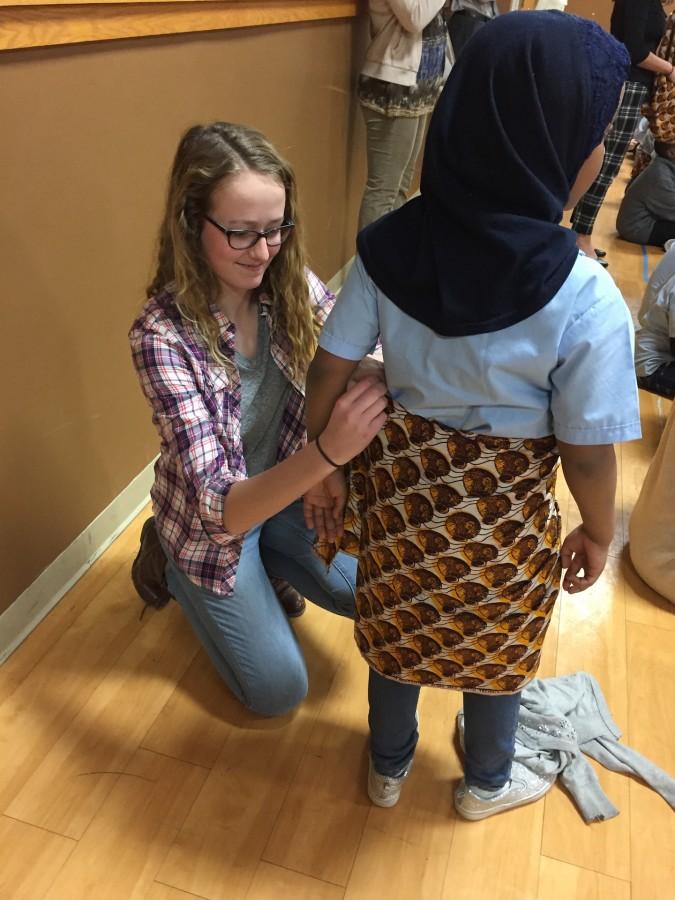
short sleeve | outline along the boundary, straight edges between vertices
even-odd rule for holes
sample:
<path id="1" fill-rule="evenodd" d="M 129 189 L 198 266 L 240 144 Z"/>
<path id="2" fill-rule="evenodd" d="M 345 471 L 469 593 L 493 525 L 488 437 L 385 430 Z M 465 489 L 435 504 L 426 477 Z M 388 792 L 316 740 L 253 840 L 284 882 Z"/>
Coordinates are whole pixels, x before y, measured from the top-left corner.
<path id="1" fill-rule="evenodd" d="M 559 364 L 551 375 L 552 389 L 551 406 L 556 437 L 565 442 L 577 445 L 608 444 L 638 439 L 641 435 L 639 404 L 633 357 L 633 327 L 629 312 L 618 290 L 612 285 L 613 289 L 592 305 L 565 330 L 559 347 Z"/>
<path id="2" fill-rule="evenodd" d="M 341 358 L 355 361 L 359 361 L 375 349 L 380 332 L 377 299 L 377 288 L 368 275 L 359 256 L 357 256 L 320 335 L 319 344 L 323 349 Z"/>

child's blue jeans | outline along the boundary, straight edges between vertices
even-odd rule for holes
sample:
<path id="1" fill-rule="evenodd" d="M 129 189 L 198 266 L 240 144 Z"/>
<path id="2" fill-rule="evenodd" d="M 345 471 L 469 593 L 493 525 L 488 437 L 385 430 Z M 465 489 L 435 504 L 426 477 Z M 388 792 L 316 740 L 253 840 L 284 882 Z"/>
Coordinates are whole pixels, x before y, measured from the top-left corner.
<path id="1" fill-rule="evenodd" d="M 486 789 L 500 788 L 509 780 L 514 751 L 520 695 L 487 695 L 465 692 L 463 696 L 465 723 L 465 777 L 467 784 Z M 371 734 L 370 754 L 375 768 L 382 775 L 398 776 L 407 768 L 412 760 L 418 738 L 416 711 L 420 686 L 400 683 L 385 678 L 371 669 L 369 681 L 369 722 Z"/>

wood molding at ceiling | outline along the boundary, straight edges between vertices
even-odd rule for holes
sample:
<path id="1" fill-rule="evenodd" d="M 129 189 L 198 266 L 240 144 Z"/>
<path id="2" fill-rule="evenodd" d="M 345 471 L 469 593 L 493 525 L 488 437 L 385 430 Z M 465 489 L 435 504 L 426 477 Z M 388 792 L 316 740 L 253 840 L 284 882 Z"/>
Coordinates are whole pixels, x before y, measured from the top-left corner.
<path id="1" fill-rule="evenodd" d="M 0 0 L 0 51 L 89 42 L 261 26 L 329 19 L 355 17 L 358 11 L 358 0 L 268 0 L 256 3 L 243 0 L 154 0 L 142 3 L 124 0 L 112 3 L 93 3 L 84 0 L 66 5 L 59 4 L 57 0 L 46 0 L 41 6 L 17 1 L 11 6 Z"/>

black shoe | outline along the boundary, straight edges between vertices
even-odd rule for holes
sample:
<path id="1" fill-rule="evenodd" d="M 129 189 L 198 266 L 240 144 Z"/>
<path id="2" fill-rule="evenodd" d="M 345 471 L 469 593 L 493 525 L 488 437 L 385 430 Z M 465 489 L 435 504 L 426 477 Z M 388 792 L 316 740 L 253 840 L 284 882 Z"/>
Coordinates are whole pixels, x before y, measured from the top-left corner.
<path id="1" fill-rule="evenodd" d="M 595 248 L 594 247 L 596 256 L 597 257 L 601 259 L 605 257 L 606 257 L 607 253 L 608 252 L 603 249 Z"/>
<path id="2" fill-rule="evenodd" d="M 154 517 L 150 517 L 143 525 L 140 541 L 140 548 L 131 568 L 131 576 L 135 589 L 146 605 L 156 608 L 162 608 L 172 599 L 166 582 L 165 569 L 167 560 L 158 538 Z"/>
<path id="3" fill-rule="evenodd" d="M 270 580 L 277 596 L 286 614 L 290 618 L 300 617 L 305 611 L 306 607 L 306 601 L 292 586 L 282 579 L 271 576 Z"/>

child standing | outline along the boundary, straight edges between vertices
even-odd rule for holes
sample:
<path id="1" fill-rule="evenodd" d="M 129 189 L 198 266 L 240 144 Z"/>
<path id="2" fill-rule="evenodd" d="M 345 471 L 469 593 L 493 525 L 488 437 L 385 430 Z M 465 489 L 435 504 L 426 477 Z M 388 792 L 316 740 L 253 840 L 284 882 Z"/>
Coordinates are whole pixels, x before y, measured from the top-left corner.
<path id="1" fill-rule="evenodd" d="M 593 180 L 603 160 L 603 137 L 616 109 L 629 60 L 624 47 L 593 23 L 554 11 L 500 16 L 473 36 L 450 77 L 432 118 L 423 164 L 422 195 L 360 233 L 358 257 L 324 330 L 308 376 L 308 428 L 310 436 L 320 431 L 358 361 L 381 339 L 386 379 L 394 405 L 385 428 L 353 465 L 343 547 L 358 554 L 356 639 L 370 667 L 370 799 L 379 806 L 393 806 L 409 773 L 418 736 L 416 708 L 421 684 L 464 691 L 466 775 L 454 796 L 458 812 L 474 820 L 538 799 L 551 785 L 512 761 L 520 691 L 534 676 L 564 567 L 567 591 L 582 591 L 602 573 L 613 532 L 616 471 L 613 443 L 640 437 L 630 315 L 609 275 L 577 250 L 574 235 L 559 225 L 564 207 L 571 208 Z M 583 521 L 560 545 L 560 523 L 554 493 L 558 455 Z M 343 475 L 338 470 L 323 483 L 337 511 L 344 499 Z M 326 532 L 326 509 L 306 498 L 306 520 Z"/>

